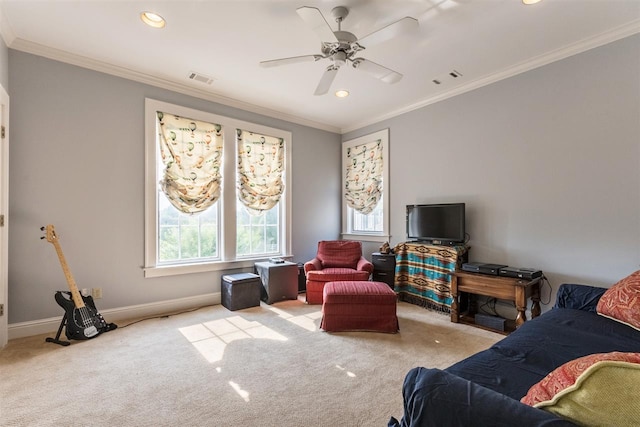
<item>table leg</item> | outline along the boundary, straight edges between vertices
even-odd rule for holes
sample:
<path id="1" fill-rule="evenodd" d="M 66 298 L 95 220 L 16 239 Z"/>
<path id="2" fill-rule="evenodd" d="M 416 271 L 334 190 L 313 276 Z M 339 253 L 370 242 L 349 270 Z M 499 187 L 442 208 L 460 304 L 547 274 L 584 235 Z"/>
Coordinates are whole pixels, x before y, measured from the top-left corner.
<path id="1" fill-rule="evenodd" d="M 537 317 L 541 314 L 540 299 L 540 285 L 538 282 L 533 289 L 531 298 L 532 302 L 531 314 L 532 318 L 536 318 Z"/>
<path id="2" fill-rule="evenodd" d="M 457 283 L 457 277 L 452 275 L 451 280 L 451 288 L 450 290 L 452 298 L 451 313 L 451 322 L 455 323 L 459 323 L 459 299 Z"/>
<path id="3" fill-rule="evenodd" d="M 525 289 L 520 286 L 516 286 L 515 293 L 515 302 L 516 308 L 518 312 L 515 322 L 517 327 L 521 326 L 526 320 L 526 313 L 527 303 Z"/>
<path id="4" fill-rule="evenodd" d="M 515 320 L 516 324 L 516 327 L 518 327 L 525 323 L 526 319 L 526 312 L 524 308 L 519 306 L 517 307 L 518 313 Z"/>

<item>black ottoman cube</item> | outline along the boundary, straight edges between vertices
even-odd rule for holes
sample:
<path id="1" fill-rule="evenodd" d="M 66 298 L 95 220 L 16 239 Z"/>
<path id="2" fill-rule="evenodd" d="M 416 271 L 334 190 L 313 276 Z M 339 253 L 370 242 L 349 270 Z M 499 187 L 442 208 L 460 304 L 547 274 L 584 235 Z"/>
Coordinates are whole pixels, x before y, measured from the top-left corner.
<path id="1" fill-rule="evenodd" d="M 232 311 L 239 310 L 260 305 L 261 289 L 262 287 L 259 275 L 249 273 L 240 273 L 236 274 L 222 275 L 221 292 L 221 301 L 223 306 Z"/>

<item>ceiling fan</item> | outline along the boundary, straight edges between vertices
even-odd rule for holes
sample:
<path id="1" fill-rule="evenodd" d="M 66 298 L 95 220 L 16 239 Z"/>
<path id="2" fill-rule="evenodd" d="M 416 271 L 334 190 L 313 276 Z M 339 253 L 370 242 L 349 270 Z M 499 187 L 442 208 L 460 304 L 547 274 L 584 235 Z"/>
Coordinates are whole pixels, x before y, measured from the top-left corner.
<path id="1" fill-rule="evenodd" d="M 366 59 L 359 57 L 355 57 L 358 52 L 364 50 L 366 46 L 371 46 L 391 39 L 401 34 L 417 28 L 418 22 L 415 18 L 405 17 L 360 39 L 350 32 L 342 31 L 341 24 L 350 11 L 346 7 L 340 6 L 333 8 L 331 13 L 338 25 L 338 31 L 333 31 L 318 8 L 305 6 L 297 9 L 297 13 L 320 38 L 322 42 L 321 49 L 321 54 L 308 55 L 270 60 L 260 62 L 261 67 L 270 67 L 303 62 L 313 62 L 329 58 L 332 62 L 326 69 L 314 93 L 316 95 L 323 95 L 327 93 L 340 67 L 348 63 L 354 68 L 361 70 L 386 83 L 396 83 L 402 78 L 402 74 Z"/>

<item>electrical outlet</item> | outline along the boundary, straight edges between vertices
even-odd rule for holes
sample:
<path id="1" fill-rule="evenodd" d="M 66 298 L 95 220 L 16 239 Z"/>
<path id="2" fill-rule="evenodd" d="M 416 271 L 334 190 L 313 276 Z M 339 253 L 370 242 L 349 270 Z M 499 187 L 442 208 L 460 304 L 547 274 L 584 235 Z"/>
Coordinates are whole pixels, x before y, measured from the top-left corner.
<path id="1" fill-rule="evenodd" d="M 92 291 L 92 295 L 93 299 L 101 299 L 102 297 L 102 288 L 93 288 Z"/>
<path id="2" fill-rule="evenodd" d="M 82 288 L 80 292 L 82 296 L 88 296 L 89 294 L 89 292 L 87 288 Z"/>

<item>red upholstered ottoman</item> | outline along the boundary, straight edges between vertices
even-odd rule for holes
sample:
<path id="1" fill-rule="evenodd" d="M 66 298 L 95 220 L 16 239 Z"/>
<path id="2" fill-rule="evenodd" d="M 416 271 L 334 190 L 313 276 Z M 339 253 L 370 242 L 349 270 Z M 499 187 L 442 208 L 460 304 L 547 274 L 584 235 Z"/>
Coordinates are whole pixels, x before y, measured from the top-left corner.
<path id="1" fill-rule="evenodd" d="M 367 281 L 337 281 L 326 283 L 323 292 L 323 299 L 321 329 L 329 332 L 344 331 L 371 331 L 396 333 L 399 329 L 396 311 L 396 294 L 386 283 Z"/>

